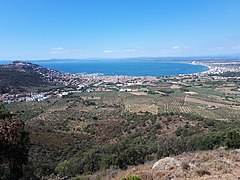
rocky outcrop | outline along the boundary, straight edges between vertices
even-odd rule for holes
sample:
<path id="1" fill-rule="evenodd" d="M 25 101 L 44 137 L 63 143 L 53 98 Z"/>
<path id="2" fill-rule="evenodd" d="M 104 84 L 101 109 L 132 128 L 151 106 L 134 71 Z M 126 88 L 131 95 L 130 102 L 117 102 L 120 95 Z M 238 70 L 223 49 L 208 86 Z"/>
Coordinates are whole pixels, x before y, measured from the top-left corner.
<path id="1" fill-rule="evenodd" d="M 143 165 L 139 165 L 134 167 L 130 167 L 126 170 L 120 172 L 114 177 L 106 180 L 115 180 L 120 179 L 123 177 L 127 177 L 131 175 L 135 175 L 140 177 L 144 180 L 183 180 L 187 179 L 192 180 L 199 180 L 206 179 L 210 180 L 221 179 L 240 179 L 240 170 L 239 172 L 240 164 L 240 149 L 232 150 L 225 150 L 224 148 L 220 148 L 215 150 L 210 151 L 206 151 L 191 153 L 184 153 L 180 155 L 172 157 L 167 157 L 159 160 L 153 163 L 149 162 Z"/>
<path id="2" fill-rule="evenodd" d="M 166 158 L 161 159 L 155 163 L 154 164 L 152 168 L 152 169 L 163 170 L 170 169 L 181 166 L 182 162 L 174 158 L 170 157 L 166 157 Z"/>

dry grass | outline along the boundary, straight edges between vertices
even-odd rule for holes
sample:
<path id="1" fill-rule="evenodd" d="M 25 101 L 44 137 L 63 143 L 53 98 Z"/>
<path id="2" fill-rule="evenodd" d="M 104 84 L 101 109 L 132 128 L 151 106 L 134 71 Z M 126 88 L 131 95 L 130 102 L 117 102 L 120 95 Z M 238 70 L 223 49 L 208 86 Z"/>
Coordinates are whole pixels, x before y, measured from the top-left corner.
<path id="1" fill-rule="evenodd" d="M 199 94 L 199 93 L 192 91 L 188 91 L 190 92 L 184 92 L 187 94 L 194 95 Z"/>
<path id="2" fill-rule="evenodd" d="M 137 112 L 135 113 L 142 112 L 149 112 L 155 114 L 159 113 L 158 112 L 158 106 L 154 104 L 126 104 L 125 107 L 126 105 L 126 110 L 130 111 L 131 112 Z"/>
<path id="3" fill-rule="evenodd" d="M 171 89 L 179 89 L 183 86 L 175 85 L 170 86 Z"/>
<path id="4" fill-rule="evenodd" d="M 222 88 L 215 88 L 215 90 L 225 92 L 223 93 L 232 94 L 240 94 L 240 92 L 238 91 L 236 91 L 232 90 L 232 87 L 228 88 L 230 87 L 222 87 L 224 88 L 220 87 Z M 237 86 L 232 86 L 235 87 Z"/>
<path id="5" fill-rule="evenodd" d="M 137 112 L 135 113 L 142 112 L 150 112 L 154 114 L 156 114 L 158 113 L 158 109 L 159 107 L 154 102 L 154 97 L 150 96 L 142 95 L 132 95 L 129 93 L 128 93 L 129 95 L 128 96 L 123 98 L 123 103 L 125 107 L 126 110 L 132 112 Z"/>
<path id="6" fill-rule="evenodd" d="M 226 108 L 237 110 L 240 110 L 240 107 L 238 106 L 232 106 L 220 103 L 212 102 L 198 99 L 190 97 L 186 97 L 185 100 L 186 102 L 190 102 L 199 104 L 208 106 L 212 106 Z"/>
<path id="7" fill-rule="evenodd" d="M 122 177 L 126 177 L 130 175 L 136 175 L 140 177 L 144 180 L 158 180 L 173 179 L 180 180 L 191 179 L 198 180 L 203 179 L 207 180 L 222 179 L 239 179 L 240 175 L 240 150 L 233 150 L 229 151 L 222 149 L 224 148 L 220 148 L 212 151 L 206 151 L 194 153 L 185 153 L 174 158 L 182 162 L 181 166 L 172 167 L 168 169 L 159 170 L 157 169 L 152 169 L 154 162 L 148 163 L 144 165 L 139 165 L 135 167 L 131 167 L 124 171 L 120 171 L 113 177 L 109 177 L 105 179 L 112 180 L 118 180 L 122 178 Z"/>
<path id="8" fill-rule="evenodd" d="M 149 93 L 143 92 L 130 92 L 130 94 L 137 95 L 147 95 Z"/>

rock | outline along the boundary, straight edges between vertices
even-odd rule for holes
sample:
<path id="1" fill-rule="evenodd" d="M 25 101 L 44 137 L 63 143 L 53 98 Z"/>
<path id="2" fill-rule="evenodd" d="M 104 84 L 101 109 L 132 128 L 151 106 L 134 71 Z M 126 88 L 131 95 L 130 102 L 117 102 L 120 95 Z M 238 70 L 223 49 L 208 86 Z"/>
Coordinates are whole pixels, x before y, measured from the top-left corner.
<path id="1" fill-rule="evenodd" d="M 165 158 L 161 159 L 155 163 L 154 164 L 152 168 L 152 169 L 156 169 L 161 170 L 170 169 L 172 168 L 181 166 L 182 163 L 180 163 L 182 162 L 174 158 L 168 157 Z"/>
<path id="2" fill-rule="evenodd" d="M 135 167 L 131 169 L 133 170 L 132 171 L 134 172 L 138 170 L 139 169 Z"/>

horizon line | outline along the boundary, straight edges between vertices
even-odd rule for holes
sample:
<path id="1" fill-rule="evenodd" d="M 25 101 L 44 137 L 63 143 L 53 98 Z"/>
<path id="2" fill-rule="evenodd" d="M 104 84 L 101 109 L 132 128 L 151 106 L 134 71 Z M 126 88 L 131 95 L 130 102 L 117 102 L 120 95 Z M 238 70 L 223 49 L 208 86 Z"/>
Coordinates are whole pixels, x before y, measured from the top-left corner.
<path id="1" fill-rule="evenodd" d="M 145 58 L 154 59 L 158 58 L 161 59 L 178 58 L 213 58 L 240 58 L 240 55 L 205 55 L 201 56 L 148 56 L 124 57 L 98 57 L 80 58 L 49 58 L 43 59 L 45 58 L 37 59 L 29 59 L 31 58 L 25 59 L 26 58 L 22 59 L 18 58 L 14 59 L 0 59 L 0 61 L 42 61 L 59 60 L 99 60 L 108 59 L 112 60 L 129 59 Z"/>

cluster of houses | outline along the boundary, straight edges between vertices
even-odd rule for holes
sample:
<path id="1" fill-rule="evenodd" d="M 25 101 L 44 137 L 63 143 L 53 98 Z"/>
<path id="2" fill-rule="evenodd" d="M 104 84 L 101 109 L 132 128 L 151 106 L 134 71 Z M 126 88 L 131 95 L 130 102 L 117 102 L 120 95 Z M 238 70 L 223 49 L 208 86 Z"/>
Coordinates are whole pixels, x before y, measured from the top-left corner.
<path id="1" fill-rule="evenodd" d="M 47 93 L 21 93 L 17 94 L 4 94 L 0 95 L 0 100 L 1 100 L 5 103 L 22 102 L 34 102 L 32 101 L 40 102 L 44 101 L 50 98 L 52 96 Z"/>
<path id="2" fill-rule="evenodd" d="M 8 94 L 0 94 L 0 100 L 5 103 L 20 102 L 41 102 L 46 100 L 52 97 L 62 98 L 70 93 L 76 92 L 109 91 L 113 90 L 123 92 L 130 92 L 134 91 L 147 92 L 149 90 L 143 87 L 147 85 L 152 85 L 160 81 L 172 84 L 186 85 L 190 83 L 194 85 L 211 80 L 226 80 L 228 77 L 214 76 L 207 75 L 213 73 L 218 74 L 222 72 L 235 71 L 240 72 L 240 68 L 238 67 L 231 68 L 227 67 L 213 67 L 207 72 L 195 74 L 174 76 L 163 77 L 143 76 L 102 76 L 95 74 L 76 74 L 60 73 L 60 72 L 48 69 L 48 73 L 43 73 L 40 67 L 37 69 L 42 76 L 50 81 L 54 81 L 56 85 L 60 84 L 66 87 L 71 86 L 72 88 L 61 90 L 56 90 L 47 92 L 37 93 L 30 93 Z M 239 80 L 239 77 L 234 77 L 238 80 Z"/>

